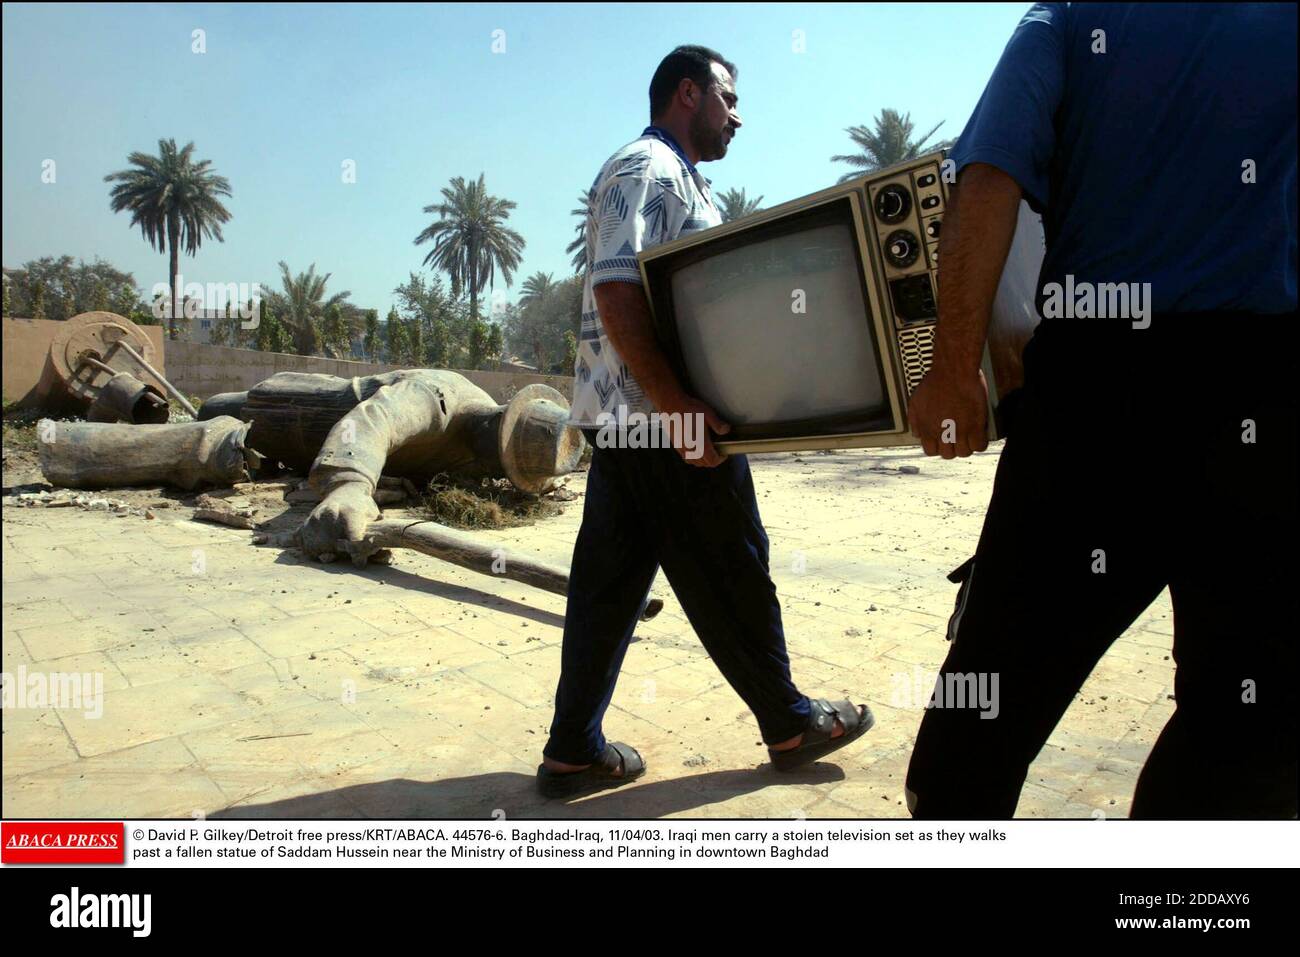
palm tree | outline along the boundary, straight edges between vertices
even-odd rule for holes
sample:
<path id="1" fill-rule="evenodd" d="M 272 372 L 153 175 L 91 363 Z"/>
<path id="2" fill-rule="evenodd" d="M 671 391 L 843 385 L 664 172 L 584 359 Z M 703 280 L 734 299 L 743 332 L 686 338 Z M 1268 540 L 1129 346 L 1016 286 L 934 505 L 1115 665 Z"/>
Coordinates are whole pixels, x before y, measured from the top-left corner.
<path id="1" fill-rule="evenodd" d="M 280 261 L 282 292 L 266 291 L 263 299 L 269 301 L 281 323 L 287 327 L 296 353 L 303 356 L 316 355 L 321 343 L 320 322 L 333 308 L 344 309 L 352 304 L 344 302 L 351 293 L 344 290 L 325 299 L 325 287 L 332 274 L 317 275 L 313 263 L 306 272 L 294 276 L 286 262 Z"/>
<path id="2" fill-rule="evenodd" d="M 590 212 L 591 198 L 588 191 L 580 191 L 578 205 L 570 213 L 580 219 L 575 228 L 575 238 L 566 248 L 566 253 L 570 254 L 575 273 L 583 276 L 587 267 L 586 244 L 586 226 Z"/>
<path id="3" fill-rule="evenodd" d="M 914 127 L 909 114 L 901 115 L 895 110 L 884 108 L 874 122 L 874 132 L 862 125 L 845 129 L 861 153 L 832 156 L 831 161 L 849 163 L 855 168 L 839 178 L 840 183 L 918 156 L 925 151 L 946 148 L 954 141 L 947 140 L 928 146 L 927 142 L 944 122 L 940 122 L 918 139 L 912 140 Z"/>
<path id="4" fill-rule="evenodd" d="M 159 140 L 159 156 L 153 156 L 140 152 L 129 153 L 128 162 L 132 167 L 105 176 L 105 182 L 118 182 L 110 193 L 113 212 L 131 211 L 131 226 L 139 226 L 146 241 L 160 252 L 170 252 L 169 275 L 172 297 L 169 338 L 177 338 L 176 320 L 180 314 L 179 257 L 182 245 L 186 254 L 194 256 L 205 237 L 223 241 L 221 225 L 230 220 L 230 214 L 217 197 L 231 195 L 229 181 L 210 170 L 210 161 L 193 162 L 194 142 L 178 150 L 174 139 Z"/>
<path id="5" fill-rule="evenodd" d="M 751 201 L 747 199 L 745 190 L 732 188 L 719 195 L 717 205 L 724 224 L 759 211 L 763 195 Z"/>
<path id="6" fill-rule="evenodd" d="M 544 371 L 545 366 L 547 330 L 553 319 L 552 315 L 561 285 L 553 281 L 553 274 L 538 271 L 526 279 L 522 285 L 519 305 L 521 312 L 520 335 L 531 349 L 539 372 Z"/>
<path id="7" fill-rule="evenodd" d="M 505 221 L 517 203 L 486 194 L 484 177 L 482 173 L 476 182 L 466 183 L 462 177 L 452 178 L 450 186 L 441 190 L 444 201 L 424 207 L 423 213 L 439 215 L 439 220 L 426 227 L 413 241 L 417 246 L 432 239 L 434 246 L 423 263 L 447 272 L 451 280 L 453 295 L 458 297 L 467 287 L 471 301 L 471 318 L 476 320 L 478 294 L 494 282 L 496 272 L 499 268 L 507 287 L 512 283 L 514 270 L 518 268 L 525 242 L 521 235 L 505 226 Z"/>
<path id="8" fill-rule="evenodd" d="M 539 271 L 526 279 L 522 285 L 519 303 L 521 309 L 543 304 L 553 294 L 557 285 L 553 280 L 553 274 Z"/>

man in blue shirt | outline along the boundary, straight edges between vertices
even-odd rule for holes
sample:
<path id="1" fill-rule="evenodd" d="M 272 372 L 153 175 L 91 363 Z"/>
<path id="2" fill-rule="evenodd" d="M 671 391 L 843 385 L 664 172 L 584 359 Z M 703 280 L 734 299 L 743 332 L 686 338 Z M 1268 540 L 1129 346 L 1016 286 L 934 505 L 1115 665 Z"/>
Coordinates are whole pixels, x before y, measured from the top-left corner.
<path id="1" fill-rule="evenodd" d="M 934 364 L 909 404 L 912 427 L 927 453 L 961 457 L 986 448 L 986 393 L 979 367 L 991 306 L 1022 198 L 1043 214 L 1047 246 L 1039 287 L 1040 326 L 1025 351 L 1025 387 L 1004 401 L 1006 443 L 977 552 L 953 577 L 962 582 L 941 681 L 997 673 L 1001 698 L 996 719 L 970 709 L 934 707 L 923 719 L 907 780 L 909 806 L 917 817 L 1008 817 L 1014 812 L 1028 768 L 1110 644 L 1168 587 L 1174 604 L 1175 711 L 1150 750 L 1132 801 L 1134 818 L 1296 817 L 1295 334 L 1297 320 L 1296 5 L 1039 4 L 1019 24 L 951 157 L 958 175 L 942 237 L 939 318 Z M 1134 668 L 1133 701 L 1109 701 L 1134 717 L 1134 732 L 1109 747 L 1107 758 L 1140 760 L 1151 743 L 1136 720 L 1169 691 Z"/>

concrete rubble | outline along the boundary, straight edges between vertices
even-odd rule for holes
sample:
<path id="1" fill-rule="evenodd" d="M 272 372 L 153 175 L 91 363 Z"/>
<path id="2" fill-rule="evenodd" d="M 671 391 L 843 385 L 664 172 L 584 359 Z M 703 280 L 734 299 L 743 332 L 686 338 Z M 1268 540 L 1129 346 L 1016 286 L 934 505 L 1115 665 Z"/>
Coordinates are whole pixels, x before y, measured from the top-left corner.
<path id="1" fill-rule="evenodd" d="M 23 492 L 5 496 L 4 505 L 25 508 L 41 507 L 48 508 L 74 507 L 90 511 L 108 512 L 118 515 L 138 515 L 151 520 L 157 517 L 152 509 L 146 508 L 123 501 L 85 492 L 74 492 L 69 490 L 51 491 Z"/>

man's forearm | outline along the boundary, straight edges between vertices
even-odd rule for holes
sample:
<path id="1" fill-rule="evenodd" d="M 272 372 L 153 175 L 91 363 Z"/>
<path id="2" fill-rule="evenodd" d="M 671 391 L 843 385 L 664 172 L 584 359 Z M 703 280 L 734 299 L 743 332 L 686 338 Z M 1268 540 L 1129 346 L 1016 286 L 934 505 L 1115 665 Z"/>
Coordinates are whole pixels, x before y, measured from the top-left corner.
<path id="1" fill-rule="evenodd" d="M 655 335 L 652 318 L 643 287 L 639 284 L 627 282 L 608 282 L 595 287 L 594 294 L 606 336 L 656 409 L 673 408 L 683 395 L 683 388 L 662 350 Z"/>
<path id="2" fill-rule="evenodd" d="M 1016 226 L 1021 193 L 1019 185 L 1007 173 L 987 164 L 973 163 L 963 169 L 954 188 L 940 238 L 939 293 L 939 315 L 934 364 L 954 372 L 973 375 L 981 363 L 993 303 Z"/>

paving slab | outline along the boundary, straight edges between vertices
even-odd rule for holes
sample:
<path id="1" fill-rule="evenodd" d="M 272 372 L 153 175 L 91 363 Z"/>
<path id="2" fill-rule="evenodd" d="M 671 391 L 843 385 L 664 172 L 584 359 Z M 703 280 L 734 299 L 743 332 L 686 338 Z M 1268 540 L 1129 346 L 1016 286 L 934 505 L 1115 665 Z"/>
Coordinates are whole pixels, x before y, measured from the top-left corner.
<path id="1" fill-rule="evenodd" d="M 547 737 L 560 662 L 565 599 L 402 550 L 391 568 L 318 564 L 295 553 L 255 546 L 245 531 L 186 521 L 178 509 L 152 521 L 75 509 L 4 508 L 4 668 L 44 674 L 86 672 L 102 677 L 102 715 L 71 707 L 5 708 L 3 794 L 6 815 L 90 817 L 702 817 L 906 817 L 902 782 L 925 702 L 916 699 L 947 653 L 945 633 L 956 590 L 944 577 L 974 551 L 999 454 L 999 444 L 967 461 L 942 462 L 906 449 L 751 456 L 755 484 L 769 537 L 794 676 L 806 694 L 868 701 L 878 723 L 862 740 L 794 776 L 773 772 L 751 716 L 711 663 L 661 575 L 653 587 L 667 604 L 658 619 L 638 624 L 604 727 L 609 737 L 636 745 L 650 765 L 636 784 L 571 802 L 541 800 L 532 779 Z M 1079 694 L 1030 772 L 1017 814 L 1029 817 L 1114 817 L 1126 814 L 1140 765 L 1173 708 L 1172 608 L 1166 591 L 1116 643 Z M 567 484 L 580 498 L 539 524 L 490 532 L 501 546 L 567 565 L 580 520 L 586 475 L 576 473 Z"/>

